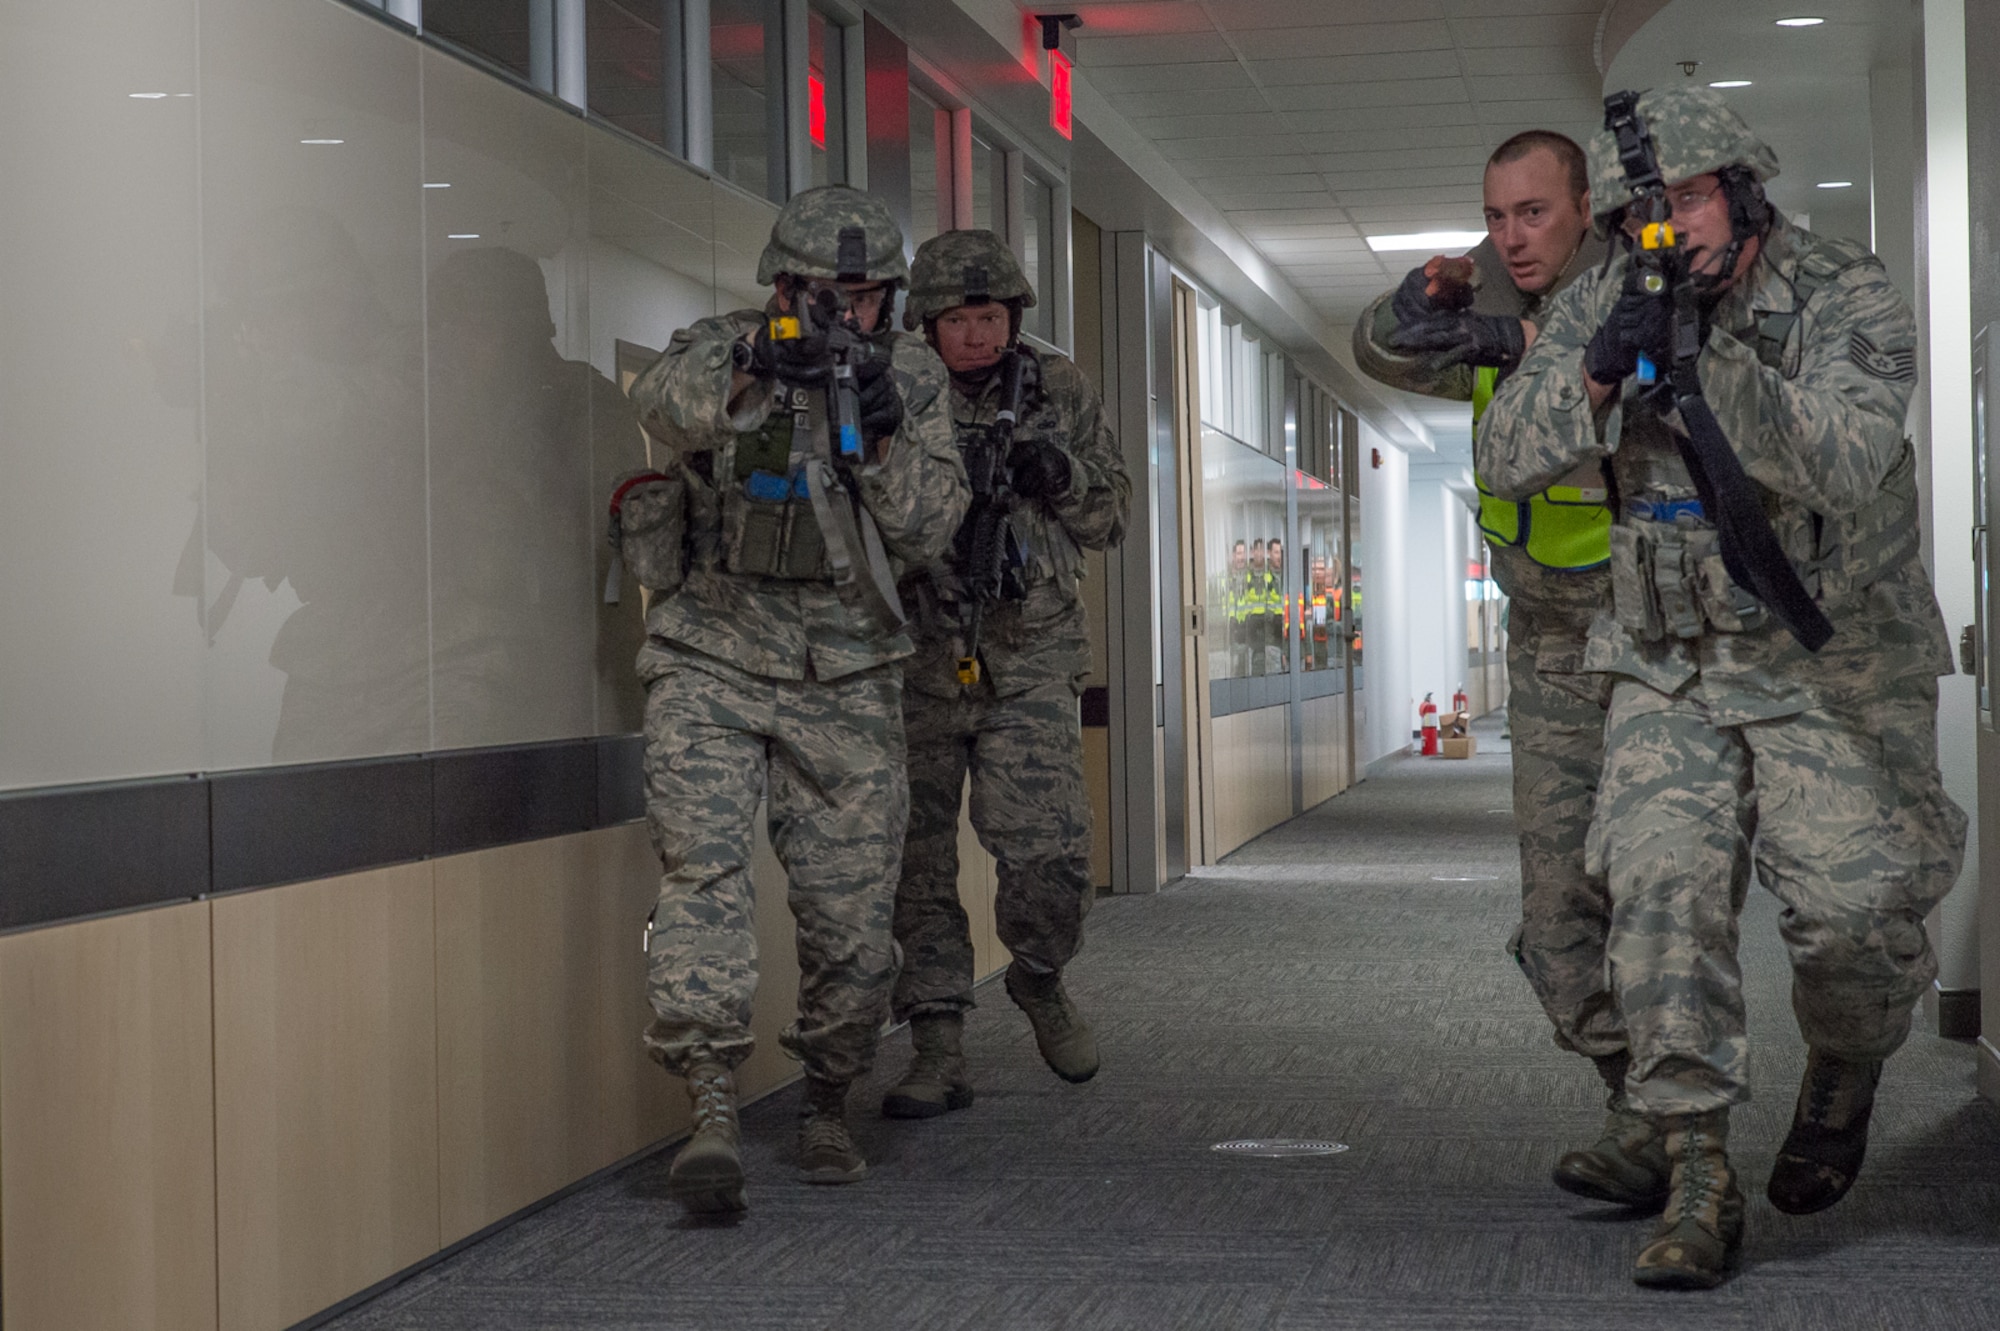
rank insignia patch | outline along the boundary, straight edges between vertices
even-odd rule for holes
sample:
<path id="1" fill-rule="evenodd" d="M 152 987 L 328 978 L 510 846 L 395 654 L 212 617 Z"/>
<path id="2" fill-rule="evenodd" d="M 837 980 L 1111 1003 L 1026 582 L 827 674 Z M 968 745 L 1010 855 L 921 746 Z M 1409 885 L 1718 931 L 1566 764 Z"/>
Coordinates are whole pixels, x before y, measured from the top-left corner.
<path id="1" fill-rule="evenodd" d="M 1886 350 L 1880 348 L 1859 329 L 1852 334 L 1850 345 L 1850 359 L 1864 371 L 1878 378 L 1892 382 L 1913 382 L 1917 379 L 1915 348 L 1911 347 Z"/>

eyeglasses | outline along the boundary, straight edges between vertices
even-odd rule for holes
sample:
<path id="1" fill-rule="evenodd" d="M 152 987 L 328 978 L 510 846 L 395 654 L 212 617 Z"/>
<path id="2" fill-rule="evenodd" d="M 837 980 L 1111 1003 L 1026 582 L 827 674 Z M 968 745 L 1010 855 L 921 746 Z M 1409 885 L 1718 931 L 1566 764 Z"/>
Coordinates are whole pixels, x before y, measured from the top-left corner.
<path id="1" fill-rule="evenodd" d="M 1722 188 L 1719 182 L 1705 190 L 1686 188 L 1670 193 L 1668 197 L 1672 218 L 1684 221 L 1698 212 L 1708 204 Z M 1629 234 L 1636 236 L 1645 224 L 1645 220 L 1629 212 L 1622 227 Z"/>

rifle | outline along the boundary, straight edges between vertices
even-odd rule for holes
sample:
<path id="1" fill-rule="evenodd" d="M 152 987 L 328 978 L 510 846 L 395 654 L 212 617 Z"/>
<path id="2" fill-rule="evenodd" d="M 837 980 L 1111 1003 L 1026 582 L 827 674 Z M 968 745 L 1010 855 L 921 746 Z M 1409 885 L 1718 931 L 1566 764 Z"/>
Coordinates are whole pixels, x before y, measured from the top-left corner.
<path id="1" fill-rule="evenodd" d="M 800 284 L 793 296 L 794 315 L 773 317 L 769 323 L 772 341 L 799 339 L 810 333 L 824 334 L 829 362 L 810 384 L 788 385 L 787 402 L 794 412 L 792 466 L 804 485 L 823 542 L 836 590 L 845 604 L 864 610 L 884 634 L 900 631 L 907 623 L 878 527 L 866 509 L 858 505 L 836 469 L 865 462 L 865 444 L 859 424 L 859 395 L 855 367 L 871 354 L 865 338 L 853 327 L 849 294 L 836 283 L 815 281 Z"/>
<path id="2" fill-rule="evenodd" d="M 962 685 L 976 684 L 980 679 L 979 644 L 985 605 L 1004 599 L 1019 599 L 1020 587 L 1008 585 L 1011 540 L 1006 519 L 1009 513 L 1005 460 L 1011 446 L 1024 395 L 1027 357 L 1017 347 L 1004 351 L 1000 365 L 1000 401 L 993 427 L 965 455 L 972 494 L 970 509 L 959 536 L 959 570 L 968 594 L 961 606 L 965 653 L 957 659 L 957 678 Z"/>
<path id="3" fill-rule="evenodd" d="M 1703 395 L 1697 368 L 1702 342 L 1697 288 L 1685 248 L 1671 221 L 1672 212 L 1651 132 L 1636 110 L 1640 94 L 1627 91 L 1605 98 L 1605 128 L 1614 138 L 1640 225 L 1637 250 L 1626 244 L 1646 292 L 1667 297 L 1672 305 L 1671 365 L 1664 383 L 1651 359 L 1641 356 L 1637 378 L 1682 415 L 1688 433 L 1674 438 L 1706 512 L 1716 524 L 1724 565 L 1731 579 L 1771 612 L 1809 652 L 1817 652 L 1834 635 L 1832 626 L 1804 586 L 1778 540 L 1758 493 Z"/>

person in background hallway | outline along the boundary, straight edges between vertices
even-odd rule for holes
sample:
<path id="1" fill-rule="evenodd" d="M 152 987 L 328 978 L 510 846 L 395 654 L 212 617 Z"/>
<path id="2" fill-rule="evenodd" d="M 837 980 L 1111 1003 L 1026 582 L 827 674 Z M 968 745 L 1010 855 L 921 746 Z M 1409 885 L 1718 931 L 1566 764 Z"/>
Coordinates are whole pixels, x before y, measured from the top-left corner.
<path id="1" fill-rule="evenodd" d="M 753 921 L 752 818 L 767 797 L 771 845 L 787 872 L 801 974 L 798 1015 L 780 1043 L 805 1066 L 807 1093 L 799 1140 L 799 1176 L 808 1183 L 852 1183 L 868 1172 L 844 1125 L 848 1085 L 870 1068 L 896 970 L 891 930 L 895 880 L 908 810 L 899 662 L 913 647 L 893 608 L 852 601 L 836 588 L 826 548 L 874 525 L 888 554 L 920 567 L 945 550 L 969 500 L 966 476 L 953 441 L 945 369 L 921 339 L 891 331 L 894 291 L 908 280 L 900 232 L 882 201 L 840 185 L 804 191 L 784 206 L 759 262 L 758 282 L 776 285 L 771 305 L 704 320 L 681 332 L 630 390 L 643 426 L 670 454 L 668 478 L 684 490 L 688 556 L 684 583 L 651 601 L 638 669 L 648 688 L 645 722 L 648 818 L 665 872 L 650 934 L 648 1051 L 690 1086 L 695 1130 L 670 1167 L 670 1190 L 692 1212 L 736 1212 L 745 1206 L 733 1072 L 752 1051 L 751 1007 L 758 971 Z M 787 338 L 777 319 L 813 299 L 808 282 L 842 289 L 868 355 L 855 369 L 864 457 L 833 465 L 809 444 L 810 404 L 831 374 L 825 327 Z"/>
<path id="2" fill-rule="evenodd" d="M 1242 614 L 1250 675 L 1261 675 L 1267 673 L 1269 636 L 1268 575 L 1265 539 L 1257 538 L 1251 544 L 1243 587 Z"/>
<path id="3" fill-rule="evenodd" d="M 1290 614 L 1287 600 L 1284 561 L 1284 548 L 1282 538 L 1272 537 L 1267 544 L 1265 595 L 1268 616 L 1267 673 L 1286 673 L 1289 669 Z"/>
<path id="4" fill-rule="evenodd" d="M 1583 652 L 1593 614 L 1610 599 L 1609 507 L 1600 463 L 1593 459 L 1518 502 L 1496 497 L 1480 479 L 1480 526 L 1491 549 L 1490 574 L 1509 599 L 1506 645 L 1515 814 L 1520 836 L 1523 918 L 1508 947 L 1552 1021 L 1556 1045 L 1590 1058 L 1607 1091 L 1607 1114 L 1598 1142 L 1563 1156 L 1552 1170 L 1555 1184 L 1578 1195 L 1628 1205 L 1657 1204 L 1668 1189 L 1668 1161 L 1648 1120 L 1629 1105 L 1625 1089 L 1629 1060 L 1626 1030 L 1608 979 L 1605 946 L 1612 913 L 1604 879 L 1586 867 L 1585 845 L 1600 774 L 1607 682 L 1583 669 Z M 1513 371 L 1554 299 L 1604 258 L 1604 243 L 1592 235 L 1586 158 L 1578 144 L 1554 132 L 1530 130 L 1507 139 L 1490 156 L 1482 185 L 1489 237 L 1470 253 L 1478 277 L 1469 307 L 1461 291 L 1432 282 L 1422 266 L 1365 310 L 1354 330 L 1353 348 L 1363 371 L 1397 388 L 1471 402 L 1477 430 L 1499 381 Z"/>
<path id="5" fill-rule="evenodd" d="M 1741 1248 L 1744 1205 L 1726 1143 L 1730 1107 L 1750 1095 L 1736 924 L 1751 872 L 1784 903 L 1779 924 L 1793 964 L 1793 1010 L 1810 1051 L 1792 1122 L 1766 1187 L 1777 1209 L 1803 1215 L 1837 1203 L 1858 1175 L 1880 1067 L 1907 1036 L 1914 1004 L 1937 970 L 1922 921 L 1957 878 L 1967 821 L 1943 791 L 1935 758 L 1936 676 L 1953 670 L 1943 623 L 1921 557 L 1916 459 L 1902 428 L 1916 379 L 1916 330 L 1909 306 L 1865 247 L 1799 230 L 1767 203 L 1763 183 L 1779 170 L 1773 152 L 1708 88 L 1669 87 L 1638 99 L 1700 303 L 1699 376 L 1721 437 L 1688 399 L 1664 400 L 1634 375 L 1641 356 L 1672 367 L 1671 298 L 1648 291 L 1629 255 L 1583 277 L 1544 312 L 1536 344 L 1492 404 L 1476 445 L 1482 475 L 1497 494 L 1521 497 L 1608 455 L 1623 504 L 1613 536 L 1613 609 L 1596 617 L 1586 660 L 1615 678 L 1589 860 L 1609 876 L 1611 973 L 1631 1034 L 1630 1098 L 1664 1133 L 1674 1174 L 1664 1214 L 1633 1270 L 1642 1286 L 1710 1287 L 1725 1279 Z M 1607 230 L 1636 234 L 1616 140 L 1606 131 L 1591 142 L 1593 200 Z M 1755 500 L 1722 536 L 1715 505 L 1747 487 Z"/>
<path id="6" fill-rule="evenodd" d="M 1067 1082 L 1087 1081 L 1100 1065 L 1095 1037 L 1062 986 L 1062 971 L 1077 951 L 1094 892 L 1078 701 L 1090 660 L 1080 589 L 1086 549 L 1105 549 L 1122 539 L 1130 495 L 1129 476 L 1095 390 L 1071 360 L 1020 343 L 1021 311 L 1036 302 L 1032 288 L 1006 244 L 988 230 L 960 230 L 936 236 L 917 251 L 904 321 L 937 349 L 951 376 L 950 403 L 961 450 L 992 447 L 1008 357 L 1019 357 L 1022 391 L 1019 419 L 1000 464 L 1008 545 L 1022 552 L 997 601 L 982 605 L 975 644 L 970 534 L 983 517 L 977 506 L 951 551 L 911 570 L 903 594 L 917 609 L 918 649 L 905 668 L 904 712 L 912 803 L 894 919 L 905 961 L 894 992 L 894 1015 L 910 1024 L 914 1060 L 882 1105 L 890 1118 L 927 1118 L 971 1105 L 973 1093 L 962 1048 L 963 1013 L 973 1005 L 973 947 L 959 895 L 958 818 L 969 774 L 971 819 L 982 844 L 997 860 L 996 933 L 1013 957 L 1004 977 L 1006 993 L 1028 1016 L 1044 1061 Z M 967 683 L 959 662 L 976 655 L 976 680 Z"/>

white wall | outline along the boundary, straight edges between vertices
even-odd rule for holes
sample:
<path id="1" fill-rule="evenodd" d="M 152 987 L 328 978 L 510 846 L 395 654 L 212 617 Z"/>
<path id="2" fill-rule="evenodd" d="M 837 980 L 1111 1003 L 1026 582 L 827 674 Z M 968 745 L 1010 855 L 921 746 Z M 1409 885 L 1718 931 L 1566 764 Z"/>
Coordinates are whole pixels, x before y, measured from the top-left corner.
<path id="1" fill-rule="evenodd" d="M 1407 748 L 1416 716 L 1410 681 L 1409 632 L 1410 619 L 1406 556 L 1410 518 L 1409 458 L 1364 421 L 1359 435 L 1364 563 L 1365 722 L 1357 746 L 1357 768 Z M 1381 466 L 1373 467 L 1370 460 L 1379 454 Z"/>
<path id="2" fill-rule="evenodd" d="M 1468 511 L 1450 483 L 1464 474 L 1463 466 L 1447 470 L 1413 459 L 1409 487 L 1409 524 L 1404 555 L 1409 599 L 1409 695 L 1416 700 L 1431 692 L 1441 711 L 1449 707 L 1454 689 L 1467 682 L 1465 576 Z"/>

